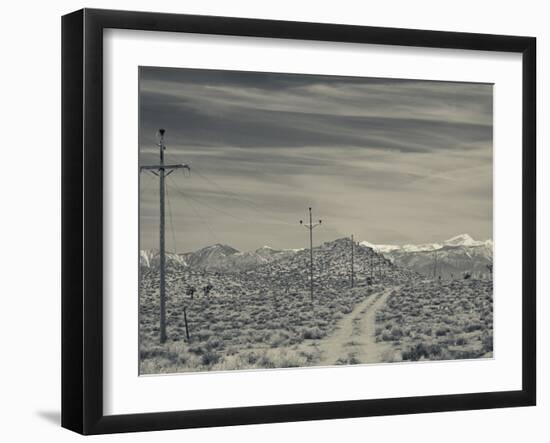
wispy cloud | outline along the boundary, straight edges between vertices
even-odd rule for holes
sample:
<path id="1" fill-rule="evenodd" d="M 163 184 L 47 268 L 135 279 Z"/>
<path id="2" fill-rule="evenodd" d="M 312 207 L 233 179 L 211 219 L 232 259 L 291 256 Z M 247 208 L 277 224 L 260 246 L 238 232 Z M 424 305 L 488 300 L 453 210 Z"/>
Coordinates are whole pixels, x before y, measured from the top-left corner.
<path id="1" fill-rule="evenodd" d="M 191 178 L 175 175 L 170 179 L 171 211 L 178 249 L 189 250 L 220 240 L 238 248 L 249 249 L 271 242 L 274 247 L 295 247 L 304 244 L 304 234 L 294 225 L 309 205 L 328 221 L 316 234 L 319 241 L 353 233 L 359 238 L 380 242 L 422 242 L 442 239 L 460 232 L 483 238 L 492 236 L 492 85 L 438 82 L 179 69 L 141 68 L 140 76 L 140 162 L 144 164 L 156 161 L 158 155 L 155 134 L 159 126 L 167 129 L 167 158 L 192 164 Z M 144 247 L 154 247 L 157 241 L 158 193 L 156 180 L 143 178 L 141 190 L 141 239 Z"/>

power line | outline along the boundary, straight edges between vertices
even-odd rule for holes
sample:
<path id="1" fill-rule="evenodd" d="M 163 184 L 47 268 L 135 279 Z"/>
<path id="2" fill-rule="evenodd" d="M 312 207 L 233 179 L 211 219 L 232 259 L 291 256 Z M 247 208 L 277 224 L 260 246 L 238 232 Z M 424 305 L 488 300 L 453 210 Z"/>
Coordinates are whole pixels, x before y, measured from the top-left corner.
<path id="1" fill-rule="evenodd" d="M 171 206 L 171 202 L 169 197 L 168 188 L 166 188 L 166 199 L 168 204 L 169 222 L 172 235 L 173 245 L 174 249 L 174 253 L 177 253 L 177 246 L 175 232 L 173 222 L 172 211 Z"/>
<path id="2" fill-rule="evenodd" d="M 188 200 L 187 201 L 188 205 L 201 222 L 201 224 L 205 226 L 207 230 L 214 239 L 216 242 L 221 244 L 222 242 L 218 236 L 217 236 L 212 228 L 206 218 L 202 217 L 197 209 L 192 202 L 192 199 L 187 196 L 182 196 L 183 198 Z"/>
<path id="3" fill-rule="evenodd" d="M 352 233 L 351 238 L 351 288 L 354 288 L 354 244 L 354 236 Z"/>
<path id="4" fill-rule="evenodd" d="M 240 201 L 245 204 L 250 208 L 258 213 L 271 219 L 277 220 L 281 223 L 286 225 L 290 225 L 294 226 L 295 225 L 274 215 L 268 213 L 255 203 L 250 200 L 243 197 L 223 187 L 216 182 L 199 171 L 194 168 L 194 172 L 200 177 L 217 188 L 226 195 L 228 194 L 235 199 Z"/>
<path id="5" fill-rule="evenodd" d="M 169 179 L 174 186 L 173 187 L 180 195 L 194 201 L 198 204 L 209 208 L 212 210 L 228 216 L 245 223 L 250 223 L 250 221 L 243 218 L 237 216 L 219 208 L 213 206 L 202 201 L 200 201 L 191 196 L 187 193 L 183 192 L 177 185 L 176 181 Z"/>

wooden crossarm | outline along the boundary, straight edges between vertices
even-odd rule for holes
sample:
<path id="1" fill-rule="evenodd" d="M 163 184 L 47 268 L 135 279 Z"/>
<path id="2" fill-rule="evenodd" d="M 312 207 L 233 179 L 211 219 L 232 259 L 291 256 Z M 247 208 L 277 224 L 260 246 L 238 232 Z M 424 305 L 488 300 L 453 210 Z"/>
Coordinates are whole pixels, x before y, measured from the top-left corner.
<path id="1" fill-rule="evenodd" d="M 164 165 L 148 165 L 142 166 L 140 167 L 140 171 L 145 170 L 157 170 L 164 169 L 164 170 L 185 169 L 190 170 L 190 166 L 186 164 L 166 164 Z"/>

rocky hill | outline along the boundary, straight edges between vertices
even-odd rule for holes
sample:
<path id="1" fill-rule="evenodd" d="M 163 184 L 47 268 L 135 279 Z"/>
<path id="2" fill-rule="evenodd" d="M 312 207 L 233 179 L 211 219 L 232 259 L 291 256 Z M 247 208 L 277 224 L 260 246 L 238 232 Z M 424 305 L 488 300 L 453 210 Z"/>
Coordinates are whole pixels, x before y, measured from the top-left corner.
<path id="1" fill-rule="evenodd" d="M 183 254 L 187 266 L 195 269 L 214 270 L 224 266 L 230 256 L 231 257 L 240 252 L 231 246 L 219 244 L 216 244 L 211 246 L 206 247 L 194 252 Z"/>

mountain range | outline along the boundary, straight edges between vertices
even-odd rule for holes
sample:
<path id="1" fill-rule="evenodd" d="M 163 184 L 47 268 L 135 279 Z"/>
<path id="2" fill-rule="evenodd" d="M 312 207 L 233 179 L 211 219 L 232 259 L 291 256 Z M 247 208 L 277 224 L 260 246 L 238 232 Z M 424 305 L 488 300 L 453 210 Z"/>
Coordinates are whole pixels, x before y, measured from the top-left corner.
<path id="1" fill-rule="evenodd" d="M 361 258 L 373 256 L 401 268 L 405 268 L 427 276 L 439 276 L 443 278 L 458 277 L 467 272 L 475 276 L 487 275 L 491 272 L 493 259 L 493 240 L 477 241 L 467 234 L 462 234 L 439 243 L 395 245 L 372 244 L 366 241 L 356 244 L 356 266 L 370 267 L 372 263 L 361 264 Z M 231 273 L 249 271 L 270 264 L 283 263 L 288 268 L 296 268 L 293 263 L 309 259 L 309 250 L 299 249 L 290 249 L 280 250 L 265 246 L 255 250 L 242 252 L 228 245 L 216 244 L 192 252 L 182 253 L 166 253 L 166 267 L 168 271 L 185 268 L 201 271 Z M 331 242 L 327 242 L 314 248 L 315 256 L 322 255 L 324 262 L 329 263 L 333 260 L 325 255 L 329 252 L 338 256 L 342 255 L 343 264 L 348 262 L 352 244 L 349 239 L 343 238 Z M 140 265 L 142 269 L 159 269 L 159 250 L 141 250 L 140 255 Z M 343 266 L 348 269 L 348 265 Z"/>
<path id="2" fill-rule="evenodd" d="M 236 295 L 261 291 L 267 294 L 277 290 L 285 292 L 309 291 L 310 249 L 276 250 L 266 246 L 250 252 L 240 252 L 226 245 L 216 244 L 191 253 L 181 254 L 166 253 L 167 281 L 173 294 L 185 294 L 188 287 L 193 287 L 198 290 L 212 284 L 212 294 Z M 333 291 L 348 290 L 351 284 L 351 252 L 352 244 L 350 238 L 341 238 L 313 247 L 314 264 L 313 269 L 315 292 L 329 296 Z M 374 249 L 354 243 L 354 286 L 358 287 L 382 282 L 398 284 L 420 277 L 417 273 L 397 266 Z M 144 290 L 155 290 L 158 286 L 158 259 L 159 255 L 157 251 L 141 251 L 141 285 Z"/>
<path id="3" fill-rule="evenodd" d="M 373 248 L 397 265 L 411 269 L 421 274 L 429 276 L 440 276 L 444 278 L 457 277 L 469 272 L 472 276 L 482 276 L 492 273 L 493 255 L 493 243 L 491 239 L 483 241 L 474 240 L 469 234 L 460 234 L 440 243 L 393 245 L 373 245 L 367 242 L 362 242 L 362 244 Z"/>
<path id="4" fill-rule="evenodd" d="M 290 250 L 277 250 L 265 245 L 257 250 L 241 252 L 231 246 L 220 244 L 215 244 L 192 252 L 180 253 L 166 252 L 166 268 L 171 269 L 185 267 L 191 268 L 196 270 L 220 272 L 237 272 L 252 269 L 258 266 L 293 255 L 300 249 Z M 140 253 L 140 267 L 147 268 L 157 269 L 159 265 L 159 250 L 142 250 Z"/>

